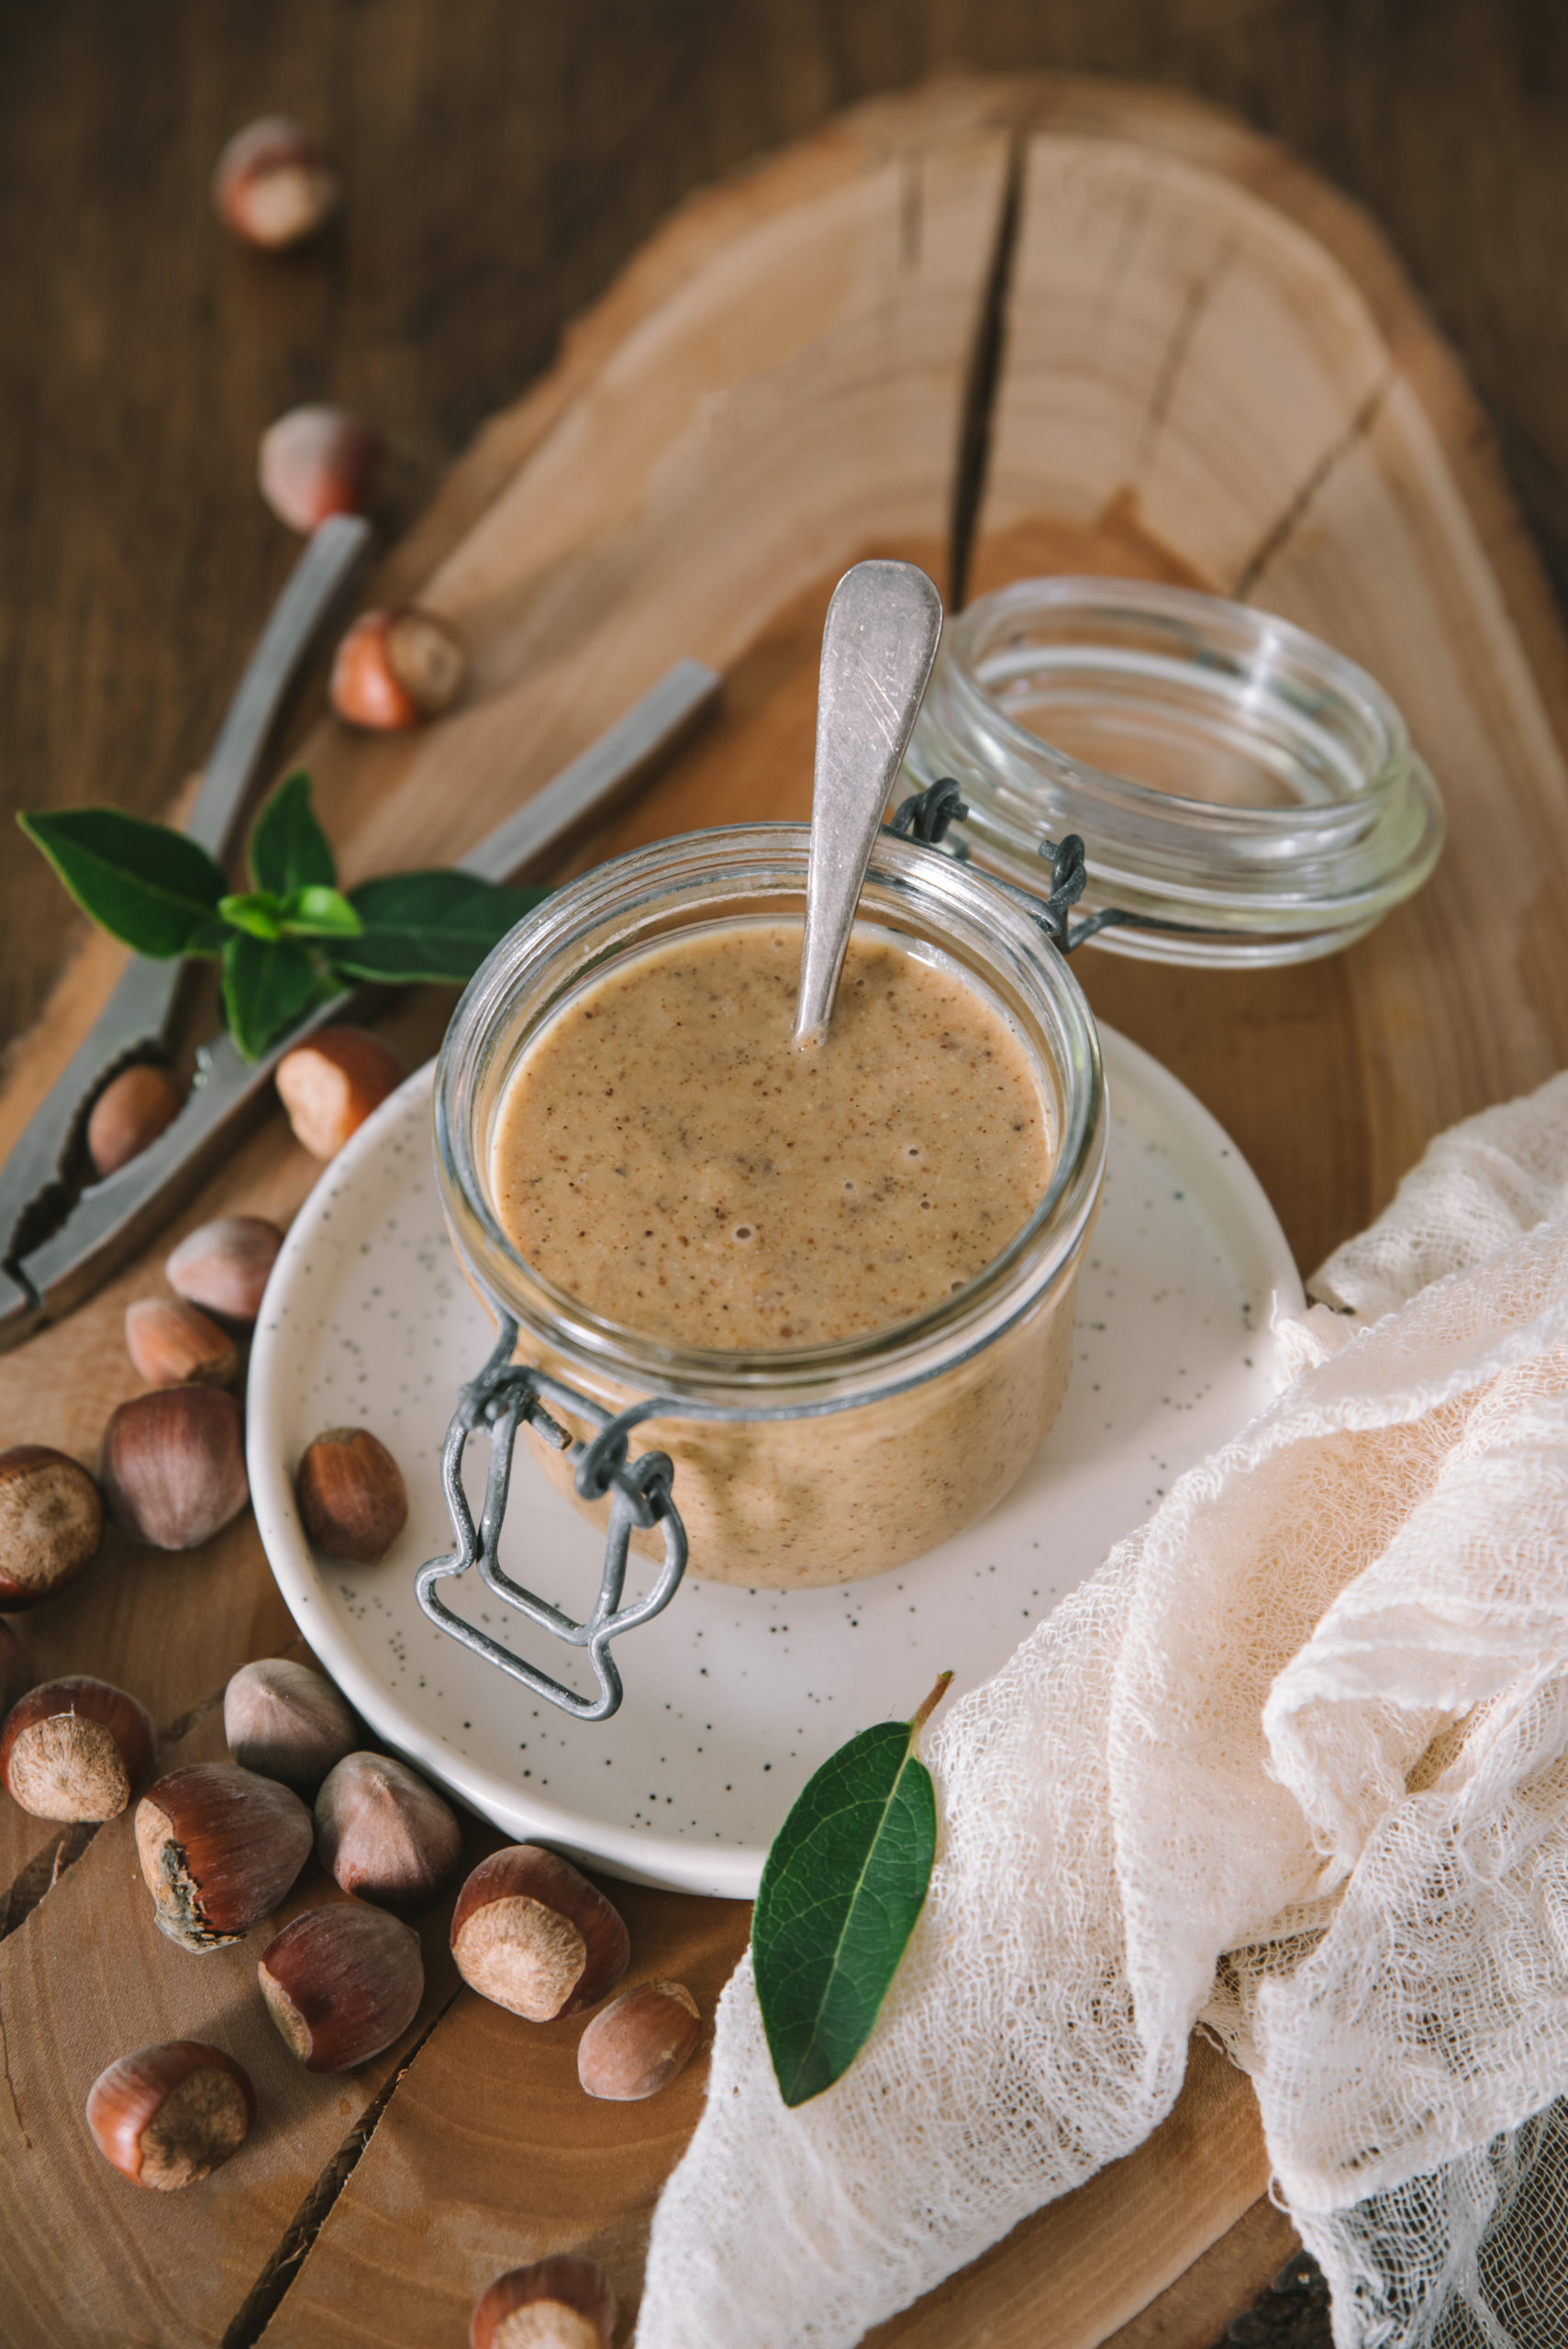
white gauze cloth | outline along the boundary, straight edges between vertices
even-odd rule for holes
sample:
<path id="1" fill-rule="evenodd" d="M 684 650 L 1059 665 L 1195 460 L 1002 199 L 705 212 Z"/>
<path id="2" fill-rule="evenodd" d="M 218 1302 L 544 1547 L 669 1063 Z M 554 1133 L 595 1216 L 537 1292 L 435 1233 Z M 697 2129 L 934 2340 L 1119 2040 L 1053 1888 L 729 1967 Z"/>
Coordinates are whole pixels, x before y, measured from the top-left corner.
<path id="1" fill-rule="evenodd" d="M 836 2087 L 792 2113 L 777 2096 L 747 1960 L 722 1997 L 705 2115 L 655 2216 L 638 2349 L 845 2349 L 1039 2208 L 1140 2143 L 1174 2102 L 1194 2023 L 1206 2021 L 1254 2078 L 1280 2192 L 1330 2280 L 1338 2349 L 1416 2349 L 1439 2340 L 1534 2349 L 1544 2310 L 1568 2298 L 1568 1075 L 1437 1141 L 1380 1221 L 1323 1267 L 1312 1312 L 1283 1332 L 1292 1383 L 1229 1446 L 1182 1478 L 1156 1514 L 924 1742 L 939 1792 L 939 1854 L 926 1907 L 868 2046 Z"/>

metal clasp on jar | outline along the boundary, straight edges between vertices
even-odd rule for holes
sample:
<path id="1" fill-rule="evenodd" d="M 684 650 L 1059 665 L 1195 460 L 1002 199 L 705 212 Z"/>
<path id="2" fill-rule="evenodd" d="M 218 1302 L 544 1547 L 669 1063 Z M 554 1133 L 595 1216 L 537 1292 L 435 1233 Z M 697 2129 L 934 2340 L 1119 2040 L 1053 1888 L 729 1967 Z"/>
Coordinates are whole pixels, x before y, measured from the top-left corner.
<path id="1" fill-rule="evenodd" d="M 675 1407 L 652 1397 L 613 1416 L 589 1397 L 515 1358 L 518 1324 L 503 1312 L 496 1344 L 482 1373 L 463 1387 L 443 1446 L 441 1480 L 457 1544 L 454 1552 L 426 1563 L 416 1578 L 418 1604 L 438 1627 L 535 1693 L 581 1720 L 603 1720 L 617 1711 L 623 1698 L 622 1682 L 609 1649 L 611 1641 L 657 1616 L 680 1586 L 688 1556 L 685 1531 L 672 1497 L 673 1465 L 666 1454 L 651 1451 L 628 1461 L 628 1431 L 639 1420 Z M 599 1589 L 592 1613 L 581 1622 L 511 1578 L 500 1567 L 498 1553 L 517 1439 L 526 1424 L 571 1460 L 578 1496 L 590 1503 L 609 1495 L 610 1508 Z M 557 1640 L 585 1651 L 598 1684 L 597 1696 L 584 1698 L 454 1613 L 439 1593 L 438 1585 L 475 1566 L 489 1591 Z M 631 1534 L 662 1526 L 665 1553 L 654 1586 L 644 1598 L 621 1606 Z M 484 1506 L 477 1530 L 461 1476 L 467 1440 L 483 1426 L 489 1434 L 490 1451 Z M 547 1397 L 597 1429 L 586 1443 L 573 1439 L 546 1408 Z"/>

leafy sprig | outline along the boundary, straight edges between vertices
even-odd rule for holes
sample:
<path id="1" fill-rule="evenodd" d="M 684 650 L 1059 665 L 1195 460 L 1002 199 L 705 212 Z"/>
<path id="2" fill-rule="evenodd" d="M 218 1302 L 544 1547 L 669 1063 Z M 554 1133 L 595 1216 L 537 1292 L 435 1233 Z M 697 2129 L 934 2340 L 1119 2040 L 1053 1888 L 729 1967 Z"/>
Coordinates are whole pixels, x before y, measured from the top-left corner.
<path id="1" fill-rule="evenodd" d="M 880 1722 L 853 1738 L 819 1767 L 797 1799 L 767 1854 L 753 1915 L 751 1943 L 755 1983 L 767 2041 L 783 2101 L 793 2109 L 823 2092 L 843 2075 L 870 2035 L 926 1898 L 936 1852 L 937 1822 L 933 1783 L 913 1749 L 920 1730 L 951 1681 L 946 1673 L 910 1721 Z"/>
<path id="2" fill-rule="evenodd" d="M 17 818 L 83 912 L 116 939 L 145 957 L 212 959 L 220 963 L 223 1016 L 242 1056 L 256 1060 L 317 1006 L 357 983 L 466 982 L 495 944 L 546 893 L 537 889 L 510 889 L 449 868 L 395 874 L 339 892 L 335 856 L 311 807 L 309 776 L 298 770 L 287 777 L 262 809 L 248 842 L 249 891 L 233 892 L 222 869 L 199 844 L 169 827 L 99 807 Z"/>

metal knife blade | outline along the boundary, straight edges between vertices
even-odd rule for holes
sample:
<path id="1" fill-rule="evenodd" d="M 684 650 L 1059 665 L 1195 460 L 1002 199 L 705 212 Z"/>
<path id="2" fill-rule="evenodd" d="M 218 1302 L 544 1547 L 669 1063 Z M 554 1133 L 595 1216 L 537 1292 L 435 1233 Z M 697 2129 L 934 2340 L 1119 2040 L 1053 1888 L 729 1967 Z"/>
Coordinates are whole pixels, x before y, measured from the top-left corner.
<path id="1" fill-rule="evenodd" d="M 0 1301 L 0 1352 L 17 1344 L 36 1327 L 61 1317 L 99 1285 L 161 1223 L 230 1144 L 248 1112 L 264 1108 L 272 1074 L 284 1053 L 318 1028 L 342 1019 L 373 990 L 360 990 L 324 1003 L 259 1061 L 244 1062 L 225 1035 L 206 1051 L 196 1086 L 178 1117 L 153 1143 L 116 1174 L 84 1190 L 65 1224 L 19 1262 L 14 1300 Z M 711 711 L 722 689 L 722 678 L 700 661 L 678 661 L 615 725 L 460 862 L 460 869 L 489 880 L 506 882 L 561 847 L 592 818 L 603 818 Z"/>
<path id="2" fill-rule="evenodd" d="M 26 1280 L 17 1278 L 17 1263 L 68 1209 L 67 1170 L 93 1100 L 111 1076 L 134 1059 L 163 1055 L 189 967 L 180 961 L 133 957 L 97 1019 L 0 1168 L 0 1316 L 28 1302 Z M 311 647 L 346 591 L 370 543 L 370 525 L 358 518 L 334 517 L 317 529 L 274 606 L 219 729 L 185 832 L 219 861 L 226 854 L 286 694 Z"/>

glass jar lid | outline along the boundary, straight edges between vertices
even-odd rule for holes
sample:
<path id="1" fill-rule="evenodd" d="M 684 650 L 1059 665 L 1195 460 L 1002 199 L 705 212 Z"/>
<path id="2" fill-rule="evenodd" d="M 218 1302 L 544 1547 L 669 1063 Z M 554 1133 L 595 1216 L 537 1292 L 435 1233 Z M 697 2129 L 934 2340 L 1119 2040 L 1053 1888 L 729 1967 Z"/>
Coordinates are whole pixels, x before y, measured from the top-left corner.
<path id="1" fill-rule="evenodd" d="M 1097 577 L 1056 577 L 1018 582 L 979 599 L 950 623 L 905 765 L 920 787 L 950 775 L 960 784 L 969 814 L 948 833 L 947 852 L 1044 895 L 1041 844 L 1081 834 L 1086 852 L 1085 912 L 1110 908 L 1176 928 L 1105 928 L 1095 943 L 1142 958 L 1219 966 L 1303 961 L 1351 944 L 1427 878 L 1441 849 L 1445 821 L 1437 788 L 1392 700 L 1365 671 L 1300 629 L 1264 612 L 1184 588 Z"/>

